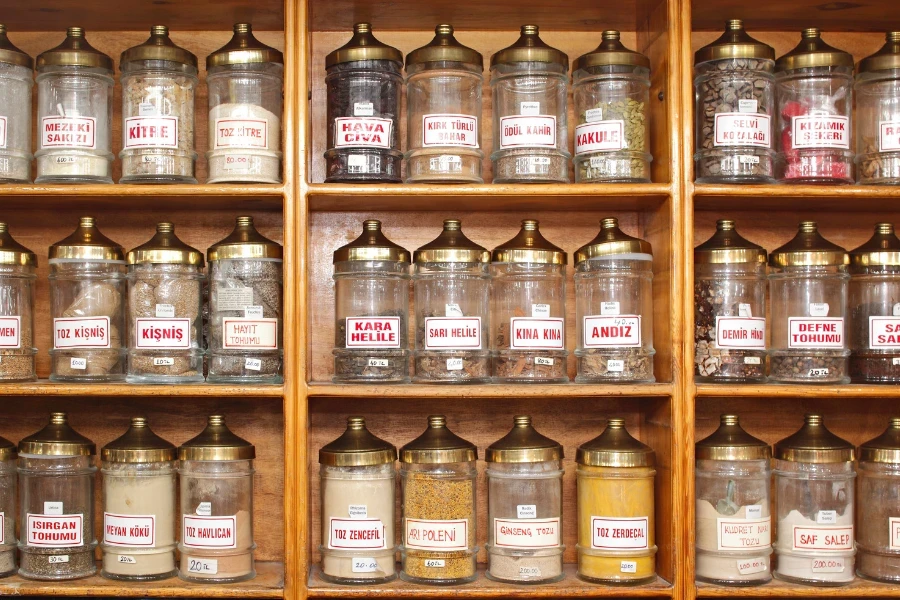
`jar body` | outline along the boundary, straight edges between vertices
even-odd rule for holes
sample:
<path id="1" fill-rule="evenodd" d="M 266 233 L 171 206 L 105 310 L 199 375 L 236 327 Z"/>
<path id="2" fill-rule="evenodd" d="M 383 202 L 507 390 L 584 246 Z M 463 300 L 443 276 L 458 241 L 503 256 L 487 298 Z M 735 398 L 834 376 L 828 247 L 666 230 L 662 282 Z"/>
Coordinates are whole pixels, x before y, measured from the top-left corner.
<path id="1" fill-rule="evenodd" d="M 0 577 L 12 576 L 16 571 L 16 554 L 17 548 L 16 529 L 18 492 L 17 487 L 17 475 L 16 460 L 0 461 L 0 527 L 2 527 L 2 540 L 0 540 Z"/>
<path id="2" fill-rule="evenodd" d="M 33 85 L 33 73 L 32 69 L 17 65 L 2 63 L 0 67 L 0 95 L 4 100 L 0 105 L 0 182 L 26 183 L 31 181 L 31 171 L 32 147 L 31 142 L 32 110 L 31 105 Z"/>
<path id="3" fill-rule="evenodd" d="M 853 273 L 849 285 L 849 309 L 850 313 L 849 346 L 851 351 L 849 372 L 852 380 L 864 383 L 900 383 L 900 337 L 894 333 L 900 323 L 900 281 L 900 268 L 891 266 L 872 266 Z"/>
<path id="4" fill-rule="evenodd" d="M 900 518 L 900 499 L 897 494 L 900 469 L 896 464 L 860 461 L 857 482 L 860 499 L 857 521 L 857 574 L 862 577 L 890 583 L 900 582 L 900 548 L 897 543 L 898 539 L 896 532 Z"/>
<path id="5" fill-rule="evenodd" d="M 0 333 L 0 345 L 0 381 L 10 382 L 21 381 L 32 381 L 36 379 L 35 364 L 35 357 L 37 350 L 34 346 L 34 299 L 35 267 L 22 265 L 0 265 Z"/>
<path id="6" fill-rule="evenodd" d="M 856 98 L 856 146 L 857 182 L 863 184 L 900 185 L 900 70 L 892 70 L 873 73 L 859 73 L 856 78 L 855 88 Z"/>

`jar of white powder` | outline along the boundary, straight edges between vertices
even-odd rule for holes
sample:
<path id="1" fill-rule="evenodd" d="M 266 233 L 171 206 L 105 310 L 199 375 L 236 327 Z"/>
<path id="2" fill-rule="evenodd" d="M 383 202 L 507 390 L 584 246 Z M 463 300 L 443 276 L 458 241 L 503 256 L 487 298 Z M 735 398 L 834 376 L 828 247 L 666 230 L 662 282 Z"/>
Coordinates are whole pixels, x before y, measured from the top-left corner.
<path id="1" fill-rule="evenodd" d="M 33 59 L 19 49 L 9 41 L 5 24 L 0 24 L 0 182 L 29 182 L 31 169 L 31 105 L 33 82 Z"/>

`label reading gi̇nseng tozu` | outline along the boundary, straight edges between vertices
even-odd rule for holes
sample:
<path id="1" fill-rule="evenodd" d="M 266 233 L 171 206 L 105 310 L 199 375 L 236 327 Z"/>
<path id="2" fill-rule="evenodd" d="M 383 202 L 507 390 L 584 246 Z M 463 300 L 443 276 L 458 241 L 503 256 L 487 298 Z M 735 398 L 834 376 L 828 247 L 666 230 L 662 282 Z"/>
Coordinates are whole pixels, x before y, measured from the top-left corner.
<path id="1" fill-rule="evenodd" d="M 30 514 L 26 514 L 26 544 L 30 546 L 51 547 L 68 547 L 81 546 L 83 542 L 83 514 L 57 515 Z"/>
<path id="2" fill-rule="evenodd" d="M 556 147 L 556 130 L 557 124 L 555 116 L 541 115 L 533 116 L 512 116 L 500 118 L 500 145 L 501 149 L 524 147 Z"/>
<path id="3" fill-rule="evenodd" d="M 900 347 L 900 318 L 896 317 L 869 316 L 869 349 L 894 349 Z"/>
<path id="4" fill-rule="evenodd" d="M 844 319 L 840 317 L 789 317 L 788 348 L 844 348 Z"/>
<path id="5" fill-rule="evenodd" d="M 716 346 L 721 349 L 765 349 L 766 345 L 765 335 L 766 331 L 766 318 L 752 317 L 742 317 L 716 316 Z"/>
<path id="6" fill-rule="evenodd" d="M 328 543 L 328 549 L 346 549 L 350 550 L 363 549 L 387 549 L 386 528 L 382 521 L 377 519 L 330 518 L 330 533 Z"/>
<path id="7" fill-rule="evenodd" d="M 335 119 L 334 144 L 336 148 L 357 147 L 365 147 L 391 149 L 392 120 L 388 119 L 372 117 L 344 117 Z"/>
<path id="8" fill-rule="evenodd" d="M 131 547 L 155 547 L 155 515 L 121 515 L 104 512 L 103 543 L 114 546 Z"/>
<path id="9" fill-rule="evenodd" d="M 135 318 L 135 347 L 141 349 L 191 349 L 191 320 L 187 318 Z"/>
<path id="10" fill-rule="evenodd" d="M 227 148 L 255 148 L 264 149 L 268 148 L 267 131 L 267 121 L 260 119 L 242 119 L 220 118 L 215 120 L 215 128 L 214 149 Z"/>
<path id="11" fill-rule="evenodd" d="M 468 519 L 448 520 L 429 520 L 406 518 L 404 523 L 405 531 L 404 544 L 409 549 L 443 551 L 464 550 L 469 550 L 468 531 Z"/>
<path id="12" fill-rule="evenodd" d="M 6 317 L 0 317 L 0 348 L 21 348 L 21 316 L 8 316 Z"/>
<path id="13" fill-rule="evenodd" d="M 73 148 L 83 148 L 96 149 L 96 119 L 88 117 L 42 117 L 41 124 L 41 135 L 40 144 L 41 148 L 62 147 Z"/>
<path id="14" fill-rule="evenodd" d="M 585 348 L 624 347 L 641 347 L 641 317 L 637 315 L 618 315 L 616 316 L 585 316 L 583 324 L 583 344 Z"/>
<path id="15" fill-rule="evenodd" d="M 613 151 L 625 149 L 624 128 L 624 121 L 620 120 L 590 122 L 575 127 L 575 154 L 580 155 L 586 153 L 600 151 Z"/>
<path id="16" fill-rule="evenodd" d="M 423 116 L 423 138 L 422 143 L 423 147 L 457 147 L 478 148 L 478 139 L 477 130 L 478 122 L 475 117 L 458 114 L 430 114 Z"/>
<path id="17" fill-rule="evenodd" d="M 89 318 L 54 318 L 54 349 L 83 348 L 111 348 L 110 327 L 110 317 L 91 317 Z"/>
<path id="18" fill-rule="evenodd" d="M 236 548 L 236 516 L 203 516 L 183 515 L 182 542 L 184 546 L 195 548 Z"/>
<path id="19" fill-rule="evenodd" d="M 277 328 L 277 318 L 255 318 L 223 317 L 223 349 L 278 349 Z"/>
<path id="20" fill-rule="evenodd" d="M 714 121 L 714 145 L 718 147 L 739 146 L 750 146 L 771 149 L 771 120 L 769 116 L 760 114 L 733 113 L 716 113 Z"/>
<path id="21" fill-rule="evenodd" d="M 853 526 L 836 526 L 819 525 L 815 526 L 793 526 L 792 550 L 822 550 L 841 551 L 854 549 L 853 532 Z"/>
<path id="22" fill-rule="evenodd" d="M 629 549 L 636 550 L 649 548 L 648 532 L 649 522 L 649 517 L 621 518 L 591 516 L 591 549 Z"/>
<path id="23" fill-rule="evenodd" d="M 134 117 L 125 119 L 123 131 L 123 145 L 125 149 L 150 148 L 178 148 L 178 117 L 168 117 L 155 116 L 153 117 Z"/>
<path id="24" fill-rule="evenodd" d="M 560 530 L 558 517 L 547 519 L 494 519 L 494 542 L 497 547 L 516 548 L 551 548 L 560 546 Z"/>
<path id="25" fill-rule="evenodd" d="M 850 149 L 850 121 L 848 117 L 818 115 L 792 116 L 791 142 L 793 148 L 827 148 Z"/>
<path id="26" fill-rule="evenodd" d="M 557 318 L 512 317 L 510 321 L 510 349 L 564 349 L 564 319 Z"/>
<path id="27" fill-rule="evenodd" d="M 771 546 L 771 524 L 770 517 L 756 519 L 722 518 L 717 518 L 717 550 L 736 550 L 758 548 L 767 548 Z"/>
<path id="28" fill-rule="evenodd" d="M 481 317 L 426 317 L 425 322 L 425 339 L 424 346 L 426 350 L 482 349 L 481 322 Z"/>
<path id="29" fill-rule="evenodd" d="M 346 348 L 401 348 L 400 329 L 401 321 L 400 317 L 347 317 L 345 321 Z"/>

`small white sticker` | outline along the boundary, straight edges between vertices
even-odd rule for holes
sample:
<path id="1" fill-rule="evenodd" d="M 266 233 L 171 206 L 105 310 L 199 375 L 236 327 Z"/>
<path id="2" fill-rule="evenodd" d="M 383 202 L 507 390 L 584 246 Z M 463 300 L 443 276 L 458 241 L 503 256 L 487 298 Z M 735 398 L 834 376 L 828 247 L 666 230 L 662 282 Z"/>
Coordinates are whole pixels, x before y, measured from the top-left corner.
<path id="1" fill-rule="evenodd" d="M 634 561 L 621 561 L 620 566 L 620 571 L 623 573 L 637 573 L 637 563 Z"/>
<path id="2" fill-rule="evenodd" d="M 348 506 L 348 516 L 351 518 L 368 518 L 367 509 L 367 505 L 352 504 Z"/>
<path id="3" fill-rule="evenodd" d="M 530 102 L 520 102 L 520 114 L 529 116 L 540 115 L 540 102 L 528 101 Z"/>
<path id="4" fill-rule="evenodd" d="M 347 157 L 348 165 L 348 169 L 350 173 L 361 174 L 365 174 L 369 172 L 366 156 L 353 154 Z"/>
<path id="5" fill-rule="evenodd" d="M 118 563 L 127 564 L 136 564 L 137 562 L 135 558 L 136 557 L 124 555 L 120 555 L 116 558 Z"/>
<path id="6" fill-rule="evenodd" d="M 748 318 L 752 317 L 752 308 L 750 304 L 744 303 L 739 303 L 739 316 L 744 318 Z"/>
<path id="7" fill-rule="evenodd" d="M 153 103 L 147 102 L 141 102 L 139 105 L 139 116 L 143 117 L 146 116 L 157 116 L 158 112 L 156 107 Z"/>
<path id="8" fill-rule="evenodd" d="M 541 571 L 539 567 L 535 566 L 519 566 L 519 575 L 529 577 L 541 577 Z"/>
<path id="9" fill-rule="evenodd" d="M 829 303 L 809 303 L 809 315 L 815 317 L 824 317 L 828 316 L 829 310 Z"/>
<path id="10" fill-rule="evenodd" d="M 549 357 L 535 357 L 534 360 L 535 365 L 548 366 L 553 366 L 554 362 L 554 359 Z"/>
<path id="11" fill-rule="evenodd" d="M 768 568 L 767 559 L 763 558 L 758 558 L 754 559 L 739 559 L 736 563 L 739 573 L 743 575 L 748 575 L 767 571 Z"/>
<path id="12" fill-rule="evenodd" d="M 822 510 L 817 512 L 816 517 L 816 524 L 837 524 L 837 512 L 834 510 Z"/>
<path id="13" fill-rule="evenodd" d="M 63 515 L 63 502 L 59 501 L 45 501 L 43 515 Z"/>
<path id="14" fill-rule="evenodd" d="M 211 516 L 212 510 L 211 506 L 211 502 L 201 502 L 198 506 L 196 510 L 196 514 L 200 516 Z"/>
<path id="15" fill-rule="evenodd" d="M 900 365 L 900 357 L 896 357 L 892 358 L 892 366 L 896 366 Z"/>
<path id="16" fill-rule="evenodd" d="M 762 518 L 762 505 L 750 505 L 746 507 L 746 519 L 758 519 Z"/>
<path id="17" fill-rule="evenodd" d="M 900 316 L 900 303 L 895 303 L 892 308 L 892 315 L 895 316 Z"/>
<path id="18" fill-rule="evenodd" d="M 550 317 L 550 304 L 532 304 L 532 317 Z"/>
<path id="19" fill-rule="evenodd" d="M 447 370 L 452 371 L 457 371 L 463 369 L 463 358 L 448 358 L 446 362 L 446 366 Z"/>
<path id="20" fill-rule="evenodd" d="M 593 109 L 588 109 L 585 113 L 585 117 L 587 122 L 595 122 L 603 120 L 603 112 L 602 108 L 595 108 Z"/>
<path id="21" fill-rule="evenodd" d="M 244 309 L 244 318 L 263 318 L 263 306 L 246 306 Z"/>
<path id="22" fill-rule="evenodd" d="M 537 519 L 536 509 L 536 505 L 517 505 L 517 518 L 522 519 Z"/>
<path id="23" fill-rule="evenodd" d="M 739 155 L 738 159 L 741 164 L 759 164 L 760 160 L 760 156 L 748 155 Z"/>
<path id="24" fill-rule="evenodd" d="M 368 367 L 388 367 L 389 363 L 388 359 L 380 359 L 370 358 L 368 361 Z"/>
<path id="25" fill-rule="evenodd" d="M 153 366 L 173 366 L 175 362 L 174 358 L 170 357 L 153 357 Z"/>
<path id="26" fill-rule="evenodd" d="M 609 359 L 607 363 L 607 372 L 624 372 L 624 367 L 625 365 L 624 360 L 618 359 Z"/>
<path id="27" fill-rule="evenodd" d="M 355 573 L 369 573 L 376 572 L 378 568 L 377 562 L 374 558 L 364 557 L 353 557 L 352 560 L 351 570 Z"/>
<path id="28" fill-rule="evenodd" d="M 758 113 L 758 103 L 757 99 L 739 99 L 738 104 L 738 111 L 741 113 Z"/>
<path id="29" fill-rule="evenodd" d="M 74 358 L 74 357 L 70 359 L 70 368 L 80 370 L 85 370 L 87 366 L 87 362 L 86 358 Z"/>
<path id="30" fill-rule="evenodd" d="M 196 558 L 188 557 L 188 573 L 207 574 L 218 574 L 218 562 L 216 559 L 204 558 Z"/>
<path id="31" fill-rule="evenodd" d="M 844 558 L 812 558 L 812 573 L 840 573 L 844 572 L 845 566 L 845 562 Z"/>
<path id="32" fill-rule="evenodd" d="M 48 559 L 49 564 L 69 563 L 69 555 L 50 555 Z"/>
<path id="33" fill-rule="evenodd" d="M 429 166 L 431 170 L 446 173 L 457 173 L 462 171 L 462 160 L 460 156 L 452 155 L 441 155 L 432 157 L 429 160 Z"/>
<path id="34" fill-rule="evenodd" d="M 445 317 L 462 317 L 464 316 L 460 306 L 456 303 L 446 303 L 445 306 Z"/>
<path id="35" fill-rule="evenodd" d="M 60 156 L 55 158 L 55 162 L 58 164 L 71 164 L 75 163 L 75 156 Z"/>
<path id="36" fill-rule="evenodd" d="M 175 318 L 175 309 L 174 305 L 168 304 L 157 304 L 155 307 L 155 314 L 156 318 Z"/>
<path id="37" fill-rule="evenodd" d="M 760 357 L 752 356 L 745 356 L 744 359 L 744 364 L 753 365 L 757 365 L 761 364 L 761 360 Z"/>
<path id="38" fill-rule="evenodd" d="M 615 316 L 620 314 L 620 302 L 602 302 L 600 314 L 606 316 Z"/>
<path id="39" fill-rule="evenodd" d="M 374 107 L 372 102 L 354 102 L 354 116 L 374 116 Z"/>
<path id="40" fill-rule="evenodd" d="M 428 568 L 445 568 L 445 560 L 441 559 L 425 559 L 425 566 Z"/>
<path id="41" fill-rule="evenodd" d="M 248 370 L 257 371 L 261 371 L 262 363 L 261 359 L 246 358 L 244 367 Z"/>
<path id="42" fill-rule="evenodd" d="M 807 377 L 823 377 L 828 376 L 829 372 L 829 368 L 814 368 L 808 370 Z"/>

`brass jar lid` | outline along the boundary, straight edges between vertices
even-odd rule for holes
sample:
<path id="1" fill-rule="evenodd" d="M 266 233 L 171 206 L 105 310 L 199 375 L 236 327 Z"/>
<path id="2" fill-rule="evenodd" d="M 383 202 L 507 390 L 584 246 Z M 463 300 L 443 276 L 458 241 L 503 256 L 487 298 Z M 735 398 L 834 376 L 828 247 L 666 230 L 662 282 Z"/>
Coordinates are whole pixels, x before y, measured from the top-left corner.
<path id="1" fill-rule="evenodd" d="M 702 460 L 735 461 L 766 460 L 772 457 L 771 448 L 769 444 L 749 434 L 740 426 L 738 416 L 730 414 L 721 415 L 719 428 L 709 436 L 695 444 L 695 459 Z"/>
<path id="2" fill-rule="evenodd" d="M 255 458 L 255 447 L 249 442 L 235 435 L 225 424 L 225 417 L 221 415 L 210 415 L 208 419 L 207 426 L 200 434 L 178 447 L 178 456 L 179 460 L 212 461 L 250 460 Z"/>
<path id="3" fill-rule="evenodd" d="M 236 23 L 233 27 L 234 36 L 227 44 L 210 54 L 206 59 L 206 68 L 233 65 L 268 63 L 285 64 L 282 52 L 264 44 L 253 36 L 251 24 L 247 23 Z"/>
<path id="4" fill-rule="evenodd" d="M 281 245 L 261 235 L 254 226 L 252 216 L 237 216 L 234 230 L 227 237 L 211 246 L 207 252 L 207 259 L 211 262 L 219 260 L 238 259 L 276 259 L 281 260 L 283 256 L 283 249 Z"/>
<path id="5" fill-rule="evenodd" d="M 392 463 L 397 460 L 397 450 L 395 446 L 371 433 L 366 427 L 365 417 L 353 416 L 347 419 L 347 428 L 341 436 L 321 448 L 319 452 L 319 463 L 327 466 L 342 467 L 357 467 L 374 466 Z"/>
<path id="6" fill-rule="evenodd" d="M 66 413 L 60 412 L 53 412 L 51 416 L 50 422 L 41 430 L 19 441 L 18 450 L 19 454 L 46 456 L 92 456 L 96 454 L 96 446 L 92 441 L 76 432 L 68 423 Z"/>
<path id="7" fill-rule="evenodd" d="M 625 254 L 639 254 L 652 255 L 652 248 L 650 243 L 644 240 L 630 236 L 621 231 L 618 226 L 618 218 L 603 218 L 600 222 L 601 230 L 592 241 L 578 249 L 575 253 L 574 258 L 576 265 L 586 260 Z"/>
<path id="8" fill-rule="evenodd" d="M 6 25 L 0 23 L 0 63 L 24 67 L 31 70 L 34 66 L 34 60 L 27 54 L 15 46 L 8 38 Z"/>
<path id="9" fill-rule="evenodd" d="M 717 60 L 740 59 L 750 59 L 775 60 L 775 50 L 770 46 L 748 35 L 744 28 L 743 20 L 733 19 L 726 22 L 726 28 L 722 36 L 695 52 L 695 64 Z"/>
<path id="10" fill-rule="evenodd" d="M 815 464 L 847 462 L 854 460 L 855 448 L 851 443 L 835 435 L 825 427 L 820 415 L 808 414 L 804 417 L 805 422 L 801 429 L 792 435 L 776 443 L 774 455 L 776 459 L 794 462 L 817 463 Z"/>
<path id="11" fill-rule="evenodd" d="M 532 420 L 530 416 L 519 415 L 514 417 L 514 426 L 508 434 L 488 447 L 485 454 L 485 462 L 508 463 L 531 463 L 561 460 L 565 455 L 561 444 L 537 432 L 532 425 Z"/>
<path id="12" fill-rule="evenodd" d="M 0 222 L 0 264 L 7 265 L 32 266 L 37 266 L 36 254 L 17 242 L 10 234 L 8 230 L 8 224 L 4 222 Z"/>
<path id="13" fill-rule="evenodd" d="M 168 27 L 160 25 L 151 26 L 149 39 L 141 44 L 123 51 L 120 58 L 120 67 L 128 62 L 147 61 L 165 61 L 188 65 L 196 69 L 198 64 L 197 57 L 189 51 L 174 44 L 169 37 L 169 31 Z"/>
<path id="14" fill-rule="evenodd" d="M 769 256 L 769 265 L 773 267 L 812 266 L 840 266 L 849 264 L 849 256 L 845 249 L 825 239 L 818 231 L 816 221 L 805 221 L 800 223 L 798 232 L 792 240 L 773 251 Z"/>
<path id="15" fill-rule="evenodd" d="M 736 232 L 734 220 L 717 220 L 716 231 L 711 238 L 694 249 L 694 264 L 736 264 L 765 263 L 767 256 L 766 249 L 745 239 Z"/>
<path id="16" fill-rule="evenodd" d="M 442 415 L 433 415 L 428 417 L 428 427 L 423 434 L 402 447 L 399 454 L 400 461 L 405 463 L 428 464 L 436 464 L 472 462 L 477 460 L 477 447 L 472 443 L 459 437 L 448 429 L 446 425 L 446 417 Z"/>
<path id="17" fill-rule="evenodd" d="M 101 451 L 102 460 L 112 462 L 137 464 L 174 461 L 177 456 L 176 447 L 171 443 L 156 435 L 147 424 L 146 417 L 134 417 L 128 430 L 121 436 L 103 447 Z"/>
<path id="18" fill-rule="evenodd" d="M 853 58 L 850 53 L 837 49 L 825 43 L 821 38 L 821 31 L 817 28 L 806 28 L 801 33 L 801 40 L 797 47 L 776 60 L 776 72 L 786 71 L 805 68 L 828 67 L 847 67 L 852 69 L 854 65 Z"/>
<path id="19" fill-rule="evenodd" d="M 0 436 L 0 461 L 7 461 L 16 459 L 18 454 L 16 445 L 12 442 Z"/>
<path id="20" fill-rule="evenodd" d="M 491 257 L 492 262 L 499 263 L 529 263 L 567 265 L 567 255 L 565 251 L 546 240 L 539 231 L 539 220 L 523 220 L 520 232 L 512 239 L 496 247 L 493 251 Z"/>
<path id="21" fill-rule="evenodd" d="M 884 46 L 875 53 L 861 60 L 858 64 L 857 69 L 857 73 L 885 71 L 900 69 L 900 31 L 891 31 L 886 34 L 886 42 Z"/>
<path id="22" fill-rule="evenodd" d="M 860 462 L 869 462 L 889 464 L 900 464 L 900 418 L 895 417 L 890 419 L 887 429 L 879 436 L 862 444 L 859 449 L 859 458 Z"/>
<path id="23" fill-rule="evenodd" d="M 519 39 L 512 45 L 495 53 L 491 58 L 491 67 L 501 64 L 506 64 L 528 62 L 536 62 L 554 64 L 558 64 L 568 71 L 568 56 L 561 51 L 546 44 L 539 36 L 539 27 L 535 25 L 522 25 Z"/>
<path id="24" fill-rule="evenodd" d="M 202 267 L 204 263 L 203 254 L 198 250 L 182 242 L 174 233 L 174 224 L 167 222 L 157 223 L 157 232 L 149 241 L 128 252 L 126 258 L 128 265 L 143 264 L 174 264 L 193 265 Z"/>
<path id="25" fill-rule="evenodd" d="M 348 261 L 379 261 L 410 262 L 410 253 L 400 246 L 392 242 L 383 234 L 380 220 L 365 220 L 363 224 L 363 232 L 357 239 L 350 243 L 337 249 L 333 255 L 333 263 Z"/>
<path id="26" fill-rule="evenodd" d="M 484 67 L 483 56 L 475 50 L 463 45 L 455 39 L 453 25 L 445 24 L 436 25 L 434 39 L 426 45 L 410 52 L 406 58 L 406 69 L 413 65 L 438 62 L 455 62 L 476 66 L 482 71 Z"/>
<path id="27" fill-rule="evenodd" d="M 462 233 L 460 220 L 455 219 L 445 219 L 443 231 L 437 238 L 421 247 L 414 252 L 414 263 L 488 263 L 490 259 L 490 254 L 487 249 L 473 242 Z"/>
<path id="28" fill-rule="evenodd" d="M 857 248 L 849 252 L 851 268 L 851 272 L 862 270 L 867 267 L 878 266 L 900 266 L 900 240 L 895 233 L 894 225 L 890 223 L 876 223 L 873 237 Z"/>
<path id="29" fill-rule="evenodd" d="M 384 60 L 397 63 L 398 67 L 403 67 L 403 54 L 397 49 L 381 42 L 373 36 L 371 23 L 356 23 L 353 28 L 353 37 L 343 46 L 333 51 L 326 56 L 326 69 L 341 63 L 375 60 Z"/>
<path id="30" fill-rule="evenodd" d="M 112 72 L 114 68 L 112 58 L 92 47 L 85 38 L 85 32 L 83 28 L 77 27 L 68 27 L 66 39 L 58 46 L 42 53 L 38 56 L 36 64 L 39 71 L 42 67 L 57 66 L 67 66 L 104 69 Z"/>
<path id="31" fill-rule="evenodd" d="M 614 66 L 630 66 L 650 69 L 650 61 L 648 57 L 638 52 L 632 50 L 623 45 L 620 40 L 620 32 L 616 30 L 607 30 L 602 32 L 602 41 L 596 49 L 577 58 L 573 65 L 573 70 L 585 69 L 593 67 Z"/>
<path id="32" fill-rule="evenodd" d="M 610 418 L 607 423 L 607 428 L 597 437 L 579 446 L 576 455 L 576 463 L 588 466 L 625 468 L 650 467 L 655 466 L 655 453 L 653 449 L 632 437 L 624 427 L 624 419 L 618 418 Z"/>
<path id="33" fill-rule="evenodd" d="M 51 245 L 49 249 L 49 260 L 55 260 L 64 259 L 85 260 L 124 261 L 124 248 L 120 245 L 103 235 L 97 227 L 94 217 L 87 216 L 80 218 L 78 226 L 74 232 L 64 239 Z"/>

